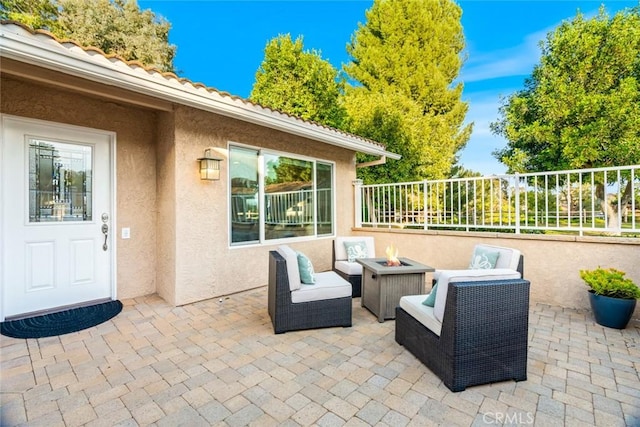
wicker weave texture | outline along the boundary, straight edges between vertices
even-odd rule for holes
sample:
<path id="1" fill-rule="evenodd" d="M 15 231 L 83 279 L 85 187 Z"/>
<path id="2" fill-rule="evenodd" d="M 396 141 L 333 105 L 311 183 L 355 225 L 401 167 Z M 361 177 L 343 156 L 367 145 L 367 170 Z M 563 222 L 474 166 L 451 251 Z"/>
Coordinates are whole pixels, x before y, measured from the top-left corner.
<path id="1" fill-rule="evenodd" d="M 396 340 L 443 380 L 444 384 L 453 391 L 461 391 L 470 386 L 508 380 L 523 381 L 527 376 L 528 323 L 530 284 L 526 279 L 477 282 L 450 282 L 440 338 L 398 306 L 396 310 Z"/>
<path id="2" fill-rule="evenodd" d="M 348 297 L 299 303 L 292 303 L 285 260 L 277 251 L 270 251 L 268 294 L 268 310 L 276 334 L 288 331 L 340 326 L 347 327 L 352 326 L 352 299 Z"/>

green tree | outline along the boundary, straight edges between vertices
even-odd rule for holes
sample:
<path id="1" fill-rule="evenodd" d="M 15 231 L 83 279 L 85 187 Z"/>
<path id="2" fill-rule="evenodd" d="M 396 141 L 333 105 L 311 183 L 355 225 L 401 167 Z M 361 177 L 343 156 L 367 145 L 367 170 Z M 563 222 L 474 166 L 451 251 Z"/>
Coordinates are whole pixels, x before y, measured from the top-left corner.
<path id="1" fill-rule="evenodd" d="M 149 9 L 141 11 L 135 0 L 59 0 L 61 7 L 59 19 L 60 29 L 56 35 L 70 38 L 86 46 L 95 46 L 100 48 L 106 53 L 113 53 L 119 55 L 128 60 L 136 60 L 148 66 L 152 66 L 164 71 L 174 71 L 173 64 L 176 48 L 168 42 L 169 32 L 171 25 L 164 18 L 158 17 Z"/>
<path id="2" fill-rule="evenodd" d="M 23 23 L 35 29 L 45 29 L 51 31 L 57 38 L 70 39 L 84 46 L 91 46 L 99 48 L 107 54 L 116 54 L 127 60 L 136 60 L 147 66 L 152 66 L 162 71 L 174 72 L 173 61 L 177 48 L 169 43 L 168 38 L 171 25 L 164 18 L 157 16 L 150 10 L 140 10 L 136 0 L 8 0 L 2 3 L 2 17 Z"/>
<path id="3" fill-rule="evenodd" d="M 505 99 L 500 110 L 501 119 L 491 124 L 493 132 L 506 138 L 508 142 L 505 148 L 494 152 L 494 156 L 507 166 L 510 172 L 541 171 L 629 165 L 640 163 L 640 7 L 618 12 L 612 19 L 601 8 L 597 16 L 587 20 L 580 12 L 573 20 L 563 23 L 548 35 L 541 45 L 541 59 L 522 90 Z M 628 180 L 620 201 L 607 200 L 605 183 L 603 179 L 598 183 L 596 193 L 612 228 L 617 226 L 617 206 L 626 206 L 631 196 L 631 180 Z"/>
<path id="4" fill-rule="evenodd" d="M 549 34 L 541 46 L 542 54 L 540 63 L 535 66 L 532 76 L 525 82 L 525 88 L 505 100 L 500 111 L 501 119 L 491 124 L 493 132 L 506 138 L 508 143 L 505 148 L 494 153 L 495 157 L 509 167 L 512 172 L 556 170 L 591 167 L 615 166 L 638 163 L 640 159 L 640 8 L 619 12 L 610 20 L 603 8 L 593 19 L 586 19 L 580 13 L 571 21 L 565 22 Z"/>
<path id="5" fill-rule="evenodd" d="M 374 0 L 372 8 L 366 12 L 367 23 L 360 24 L 347 47 L 352 60 L 343 68 L 354 85 L 347 87 L 345 104 L 349 120 L 348 128 L 351 132 L 385 143 L 389 150 L 403 155 L 402 159 L 379 167 L 359 169 L 359 176 L 366 182 L 408 181 L 429 178 L 442 178 L 448 175 L 459 151 L 465 146 L 471 134 L 472 125 L 463 125 L 468 106 L 461 98 L 463 84 L 454 84 L 463 61 L 462 52 L 465 46 L 461 23 L 461 9 L 452 0 Z M 367 160 L 366 156 L 359 156 L 361 161 Z"/>
<path id="6" fill-rule="evenodd" d="M 0 20 L 10 20 L 22 23 L 32 28 L 37 29 L 43 28 L 50 30 L 54 27 L 58 16 L 58 10 L 55 4 L 50 0 L 4 0 L 0 5 Z"/>
<path id="7" fill-rule="evenodd" d="M 345 111 L 342 105 L 343 80 L 339 76 L 338 71 L 327 61 L 322 58 L 320 52 L 314 50 L 308 51 L 303 51 L 303 37 L 298 37 L 294 42 L 287 33 L 274 38 L 267 43 L 263 62 L 256 73 L 256 79 L 250 95 L 250 99 L 264 106 L 271 108 L 305 119 L 336 128 L 340 128 L 344 120 Z"/>

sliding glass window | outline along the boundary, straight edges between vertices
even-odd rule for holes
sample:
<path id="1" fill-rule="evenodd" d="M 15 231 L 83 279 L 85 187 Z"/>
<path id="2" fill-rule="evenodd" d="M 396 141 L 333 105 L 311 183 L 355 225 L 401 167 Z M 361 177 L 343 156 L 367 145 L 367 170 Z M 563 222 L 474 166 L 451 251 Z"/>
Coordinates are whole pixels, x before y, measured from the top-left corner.
<path id="1" fill-rule="evenodd" d="M 259 199 L 258 176 L 259 154 L 257 150 L 240 147 L 232 147 L 230 151 L 230 190 L 231 198 L 230 202 L 231 232 L 231 244 L 260 242 Z"/>
<path id="2" fill-rule="evenodd" d="M 334 229 L 333 192 L 333 164 L 294 156 L 230 146 L 231 192 L 232 196 L 231 209 L 231 223 L 232 244 L 242 244 L 281 239 L 310 236 L 331 235 Z M 259 204 L 260 198 L 262 202 L 262 210 Z"/>
<path id="3" fill-rule="evenodd" d="M 333 165 L 328 163 L 316 162 L 316 191 L 317 235 L 332 235 L 334 232 L 334 224 L 333 220 L 334 216 L 333 201 Z"/>

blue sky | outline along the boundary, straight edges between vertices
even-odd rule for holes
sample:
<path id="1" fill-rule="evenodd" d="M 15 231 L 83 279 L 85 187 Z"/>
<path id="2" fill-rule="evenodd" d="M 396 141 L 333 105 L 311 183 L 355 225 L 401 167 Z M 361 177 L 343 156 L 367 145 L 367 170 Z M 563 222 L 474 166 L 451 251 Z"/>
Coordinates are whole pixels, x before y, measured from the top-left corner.
<path id="1" fill-rule="evenodd" d="M 337 68 L 350 61 L 345 47 L 360 23 L 365 23 L 365 11 L 371 7 L 373 0 L 301 0 L 217 1 L 211 0 L 189 1 L 167 0 L 150 1 L 138 0 L 141 9 L 151 9 L 171 22 L 170 42 L 177 46 L 177 54 L 174 62 L 180 76 L 241 97 L 248 97 L 254 84 L 255 73 L 264 57 L 264 48 L 268 40 L 281 34 L 291 34 L 293 38 L 303 35 L 305 49 L 318 51 Z M 626 8 L 640 5 L 640 0 L 627 1 L 543 0 L 520 1 L 459 0 L 463 12 L 462 23 L 466 41 L 466 61 L 458 78 L 464 83 L 463 99 L 470 103 L 466 121 L 475 123 L 473 133 L 465 149 L 461 152 L 460 161 L 465 168 L 487 174 L 505 173 L 506 168 L 490 155 L 493 150 L 503 147 L 506 143 L 503 139 L 491 134 L 488 124 L 497 119 L 501 96 L 505 97 L 522 88 L 524 79 L 529 76 L 540 55 L 539 43 L 545 36 L 562 22 L 574 18 L 578 9 L 586 16 L 594 16 L 602 3 L 610 15 Z"/>

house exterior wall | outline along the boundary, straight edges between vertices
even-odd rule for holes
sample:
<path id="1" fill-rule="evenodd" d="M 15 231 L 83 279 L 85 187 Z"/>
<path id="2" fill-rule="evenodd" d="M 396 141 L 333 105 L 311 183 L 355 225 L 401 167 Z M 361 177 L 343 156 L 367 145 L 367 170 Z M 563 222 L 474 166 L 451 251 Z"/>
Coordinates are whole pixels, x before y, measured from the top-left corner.
<path id="1" fill-rule="evenodd" d="M 117 247 L 117 293 L 119 298 L 130 298 L 156 292 L 156 218 L 157 206 L 156 193 L 155 136 L 156 116 L 154 112 L 102 101 L 46 86 L 3 76 L 0 81 L 2 92 L 0 99 L 0 112 L 7 114 L 116 132 L 117 184 L 116 219 L 117 223 L 110 225 L 114 233 L 113 240 Z M 121 227 L 130 227 L 132 238 L 125 240 L 121 239 Z"/>
<path id="2" fill-rule="evenodd" d="M 336 232 L 341 233 L 348 232 L 353 222 L 353 190 L 352 181 L 355 177 L 355 156 L 353 152 L 335 147 L 206 112 L 184 107 L 177 107 L 175 112 L 176 212 L 176 304 L 180 305 L 203 299 L 225 295 L 266 285 L 268 278 L 268 251 L 276 248 L 277 244 L 230 247 L 229 216 L 229 189 L 228 146 L 229 142 L 270 149 L 335 162 L 336 187 Z M 331 269 L 332 238 L 320 238 L 286 243 L 295 249 L 303 251 L 310 257 L 318 271 Z M 213 147 L 217 157 L 223 158 L 220 181 L 200 181 L 196 161 L 208 147 Z"/>
<path id="3" fill-rule="evenodd" d="M 398 247 L 400 256 L 407 257 L 439 269 L 463 269 L 468 266 L 474 246 L 479 243 L 510 247 L 520 250 L 524 256 L 524 275 L 531 283 L 530 300 L 556 306 L 590 310 L 587 287 L 578 275 L 581 269 L 609 268 L 613 267 L 626 272 L 628 277 L 640 285 L 640 240 L 631 238 L 606 238 L 567 236 L 516 235 L 499 233 L 447 232 L 389 229 L 362 229 L 353 230 L 353 235 L 373 235 L 375 239 L 376 253 L 380 256 L 384 256 L 384 250 L 388 245 L 393 244 Z M 640 319 L 640 304 L 637 304 L 634 319 Z"/>
<path id="4" fill-rule="evenodd" d="M 157 271 L 156 279 L 157 287 L 156 291 L 165 301 L 175 305 L 176 301 L 176 291 L 175 287 L 176 273 L 176 199 L 177 195 L 175 179 L 176 175 L 176 158 L 174 142 L 175 136 L 175 121 L 173 112 L 163 112 L 158 114 L 157 151 L 156 151 L 158 216 L 156 229 L 157 233 Z"/>
<path id="5" fill-rule="evenodd" d="M 336 219 L 335 226 L 336 235 L 349 234 L 353 221 L 353 209 L 355 169 L 355 153 L 351 151 L 192 108 L 175 105 L 175 111 L 152 111 L 2 75 L 1 113 L 115 132 L 116 138 L 117 223 L 112 225 L 117 252 L 117 298 L 133 298 L 155 292 L 174 306 L 196 301 L 230 294 L 266 285 L 268 280 L 268 251 L 284 243 L 231 247 L 229 239 L 229 195 L 228 144 L 232 142 L 334 162 Z M 331 270 L 332 237 L 283 242 L 309 255 L 317 271 Z M 216 155 L 223 158 L 220 181 L 202 181 L 199 177 L 197 160 L 207 147 L 214 147 Z M 130 227 L 131 239 L 121 239 L 122 227 Z"/>

